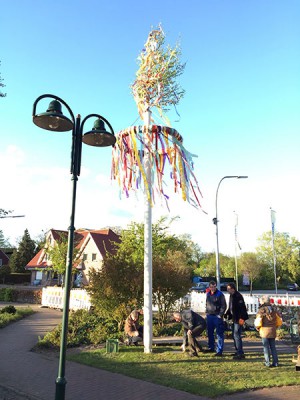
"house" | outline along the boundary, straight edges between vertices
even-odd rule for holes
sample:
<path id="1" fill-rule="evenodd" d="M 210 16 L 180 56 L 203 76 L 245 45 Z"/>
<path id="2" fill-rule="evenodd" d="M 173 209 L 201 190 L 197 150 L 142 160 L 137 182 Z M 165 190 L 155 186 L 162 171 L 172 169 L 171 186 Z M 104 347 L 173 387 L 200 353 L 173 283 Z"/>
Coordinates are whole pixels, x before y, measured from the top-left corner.
<path id="1" fill-rule="evenodd" d="M 75 231 L 74 236 L 74 242 L 77 253 L 74 260 L 74 268 L 76 268 L 76 273 L 73 281 L 79 285 L 87 285 L 89 282 L 89 276 L 91 269 L 100 270 L 106 253 L 107 252 L 111 253 L 115 251 L 114 243 L 120 242 L 120 237 L 110 229 L 96 230 L 80 229 Z M 36 285 L 50 286 L 58 283 L 58 275 L 53 275 L 51 259 L 47 253 L 47 249 L 56 245 L 63 237 L 67 238 L 68 232 L 54 229 L 50 229 L 46 235 L 45 245 L 26 266 L 25 269 L 31 272 L 31 284 Z"/>
<path id="2" fill-rule="evenodd" d="M 0 250 L 0 269 L 3 266 L 5 266 L 9 264 L 9 258 L 5 251 L 1 249 Z"/>

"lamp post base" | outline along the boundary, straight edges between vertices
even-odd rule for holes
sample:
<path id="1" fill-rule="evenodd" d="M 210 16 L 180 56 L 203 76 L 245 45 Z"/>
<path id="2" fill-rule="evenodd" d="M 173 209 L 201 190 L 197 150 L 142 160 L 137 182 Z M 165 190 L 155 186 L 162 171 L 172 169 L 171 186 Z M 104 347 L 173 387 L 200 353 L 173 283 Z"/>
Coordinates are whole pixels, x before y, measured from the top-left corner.
<path id="1" fill-rule="evenodd" d="M 56 387 L 55 396 L 55 400 L 64 400 L 65 398 L 65 389 L 67 381 L 66 380 L 64 377 L 58 377 L 56 380 Z"/>

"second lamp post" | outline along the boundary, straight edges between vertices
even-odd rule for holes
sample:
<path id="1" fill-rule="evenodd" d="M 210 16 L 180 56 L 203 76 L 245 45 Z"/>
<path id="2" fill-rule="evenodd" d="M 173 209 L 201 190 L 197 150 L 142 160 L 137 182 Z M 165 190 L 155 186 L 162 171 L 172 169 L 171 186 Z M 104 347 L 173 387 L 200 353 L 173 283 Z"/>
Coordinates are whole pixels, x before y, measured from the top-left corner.
<path id="1" fill-rule="evenodd" d="M 215 224 L 216 228 L 216 275 L 217 287 L 220 291 L 220 266 L 219 247 L 218 228 L 218 206 L 217 208 L 218 200 L 218 193 L 221 182 L 225 179 L 229 178 L 244 179 L 249 177 L 247 176 L 224 176 L 219 182 L 216 193 L 215 208 L 215 212 L 216 217 L 212 219 L 214 224 Z"/>

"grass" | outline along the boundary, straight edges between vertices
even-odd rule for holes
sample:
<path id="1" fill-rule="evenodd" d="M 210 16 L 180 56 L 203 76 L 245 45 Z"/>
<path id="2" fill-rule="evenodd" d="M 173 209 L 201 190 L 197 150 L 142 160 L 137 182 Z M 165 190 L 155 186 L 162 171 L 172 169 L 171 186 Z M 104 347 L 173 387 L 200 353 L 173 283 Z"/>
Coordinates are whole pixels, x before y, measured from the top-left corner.
<path id="1" fill-rule="evenodd" d="M 280 368 L 266 368 L 263 364 L 263 353 L 248 353 L 246 359 L 241 361 L 234 361 L 229 353 L 221 358 L 216 359 L 211 353 L 201 354 L 199 358 L 191 358 L 185 353 L 178 352 L 178 347 L 155 347 L 152 354 L 145 354 L 142 347 L 122 347 L 119 352 L 106 354 L 105 349 L 101 349 L 69 355 L 68 359 L 80 363 L 154 383 L 195 394 L 213 398 L 224 394 L 228 394 L 251 389 L 299 384 L 299 374 L 295 370 L 295 365 L 292 361 L 292 354 L 279 354 Z"/>
<path id="2" fill-rule="evenodd" d="M 11 323 L 19 320 L 33 314 L 34 312 L 32 309 L 27 307 L 25 308 L 18 307 L 16 310 L 15 314 L 5 313 L 0 314 L 0 328 L 3 328 Z"/>

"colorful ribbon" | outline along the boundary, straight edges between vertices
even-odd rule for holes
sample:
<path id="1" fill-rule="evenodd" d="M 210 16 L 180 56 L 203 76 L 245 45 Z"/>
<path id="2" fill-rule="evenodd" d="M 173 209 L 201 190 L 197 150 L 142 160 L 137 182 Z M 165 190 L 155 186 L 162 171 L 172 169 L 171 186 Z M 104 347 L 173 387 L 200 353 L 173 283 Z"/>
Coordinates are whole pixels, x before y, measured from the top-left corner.
<path id="1" fill-rule="evenodd" d="M 182 145 L 183 139 L 181 135 L 174 129 L 169 127 L 157 125 L 150 125 L 148 129 L 147 126 L 131 126 L 119 132 L 116 136 L 117 141 L 113 149 L 112 162 L 112 179 L 117 180 L 121 190 L 128 197 L 130 192 L 142 188 L 143 192 L 147 194 L 148 200 L 153 206 L 154 202 L 154 194 L 157 193 L 168 202 L 170 196 L 166 192 L 165 185 L 166 170 L 169 165 L 171 178 L 173 179 L 174 189 L 174 193 L 181 193 L 181 197 L 197 208 L 202 208 L 199 199 L 202 195 L 195 176 L 193 172 L 193 163 L 192 158 L 196 156 L 188 152 Z M 145 167 L 145 155 L 147 151 L 151 168 L 151 182 L 148 182 Z"/>

